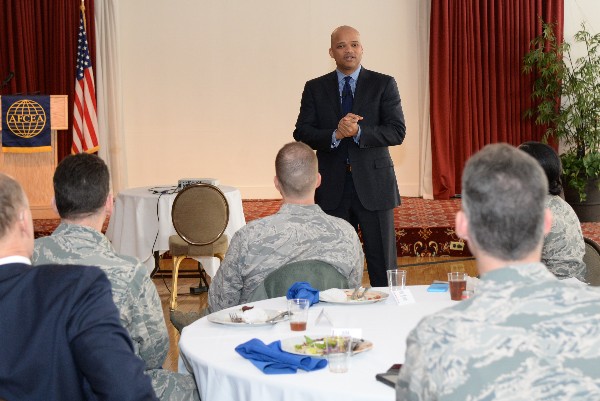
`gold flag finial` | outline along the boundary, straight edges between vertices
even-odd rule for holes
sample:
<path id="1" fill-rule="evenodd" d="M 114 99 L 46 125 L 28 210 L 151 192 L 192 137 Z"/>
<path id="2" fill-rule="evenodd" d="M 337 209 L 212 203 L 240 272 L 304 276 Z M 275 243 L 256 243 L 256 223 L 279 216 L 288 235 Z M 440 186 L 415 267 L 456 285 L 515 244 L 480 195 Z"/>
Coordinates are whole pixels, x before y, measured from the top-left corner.
<path id="1" fill-rule="evenodd" d="M 80 10 L 81 8 L 81 10 L 84 27 L 87 33 L 86 19 L 85 16 L 85 9 L 84 0 L 81 0 Z"/>

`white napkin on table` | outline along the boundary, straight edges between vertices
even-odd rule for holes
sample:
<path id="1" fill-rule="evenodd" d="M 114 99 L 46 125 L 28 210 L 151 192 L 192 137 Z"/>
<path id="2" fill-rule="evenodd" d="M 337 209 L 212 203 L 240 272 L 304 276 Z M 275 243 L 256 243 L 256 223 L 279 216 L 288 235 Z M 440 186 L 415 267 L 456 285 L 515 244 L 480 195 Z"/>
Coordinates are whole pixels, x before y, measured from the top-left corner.
<path id="1" fill-rule="evenodd" d="M 341 289 L 333 288 L 323 291 L 319 292 L 319 300 L 327 302 L 343 302 L 347 301 L 347 296 L 345 291 Z"/>
<path id="2" fill-rule="evenodd" d="M 255 307 L 242 312 L 242 319 L 247 323 L 261 323 L 266 321 L 269 317 L 265 310 L 260 308 Z"/>

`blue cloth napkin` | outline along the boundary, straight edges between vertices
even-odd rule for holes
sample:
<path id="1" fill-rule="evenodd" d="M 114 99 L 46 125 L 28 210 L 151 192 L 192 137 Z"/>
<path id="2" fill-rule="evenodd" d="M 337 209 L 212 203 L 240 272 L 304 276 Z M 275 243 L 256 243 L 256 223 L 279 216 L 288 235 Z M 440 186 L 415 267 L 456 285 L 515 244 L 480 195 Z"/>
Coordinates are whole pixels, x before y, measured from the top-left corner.
<path id="1" fill-rule="evenodd" d="M 247 359 L 265 374 L 285 374 L 296 373 L 298 369 L 309 371 L 319 370 L 327 366 L 327 361 L 324 359 L 292 354 L 281 350 L 281 341 L 275 341 L 268 345 L 264 344 L 261 340 L 254 338 L 245 343 L 238 345 L 235 349 L 241 356 Z"/>
<path id="2" fill-rule="evenodd" d="M 314 304 L 319 302 L 319 291 L 311 287 L 310 283 L 306 282 L 295 282 L 288 290 L 287 295 L 287 299 L 292 299 L 299 298 L 308 299 L 311 306 Z"/>

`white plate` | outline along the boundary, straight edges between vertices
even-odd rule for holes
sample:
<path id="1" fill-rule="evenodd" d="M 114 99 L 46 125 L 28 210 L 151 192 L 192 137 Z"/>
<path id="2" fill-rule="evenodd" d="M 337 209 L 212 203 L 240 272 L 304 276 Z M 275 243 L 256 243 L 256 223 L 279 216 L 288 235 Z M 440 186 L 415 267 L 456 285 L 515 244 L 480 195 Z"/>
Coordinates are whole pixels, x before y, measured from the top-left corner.
<path id="1" fill-rule="evenodd" d="M 290 318 L 287 315 L 274 321 L 268 322 L 255 322 L 251 323 L 243 322 L 240 323 L 232 322 L 229 314 L 235 312 L 239 316 L 241 316 L 243 312 L 239 309 L 228 309 L 230 310 L 216 312 L 211 314 L 207 316 L 207 320 L 213 323 L 235 326 L 266 326 L 275 324 Z M 284 311 L 264 309 L 268 316 L 267 320 L 271 319 Z"/>
<path id="2" fill-rule="evenodd" d="M 367 304 L 379 302 L 384 300 L 388 298 L 388 294 L 384 292 L 369 289 L 366 294 L 366 299 L 351 300 L 350 298 L 354 290 L 352 289 L 342 290 L 346 293 L 347 297 L 347 301 L 330 301 L 320 300 L 320 302 L 325 302 L 335 304 Z"/>
<path id="3" fill-rule="evenodd" d="M 300 345 L 305 343 L 305 339 L 304 335 L 299 337 L 294 337 L 281 340 L 281 347 L 283 351 L 299 355 L 305 355 L 320 358 L 326 357 L 326 355 L 309 353 L 302 350 L 297 350 L 295 345 Z M 364 352 L 369 350 L 373 348 L 373 343 L 362 339 L 358 340 L 353 338 L 353 342 L 360 341 L 354 345 L 354 349 L 352 355 Z M 314 339 L 322 339 L 327 336 L 322 335 L 320 336 L 308 336 Z"/>

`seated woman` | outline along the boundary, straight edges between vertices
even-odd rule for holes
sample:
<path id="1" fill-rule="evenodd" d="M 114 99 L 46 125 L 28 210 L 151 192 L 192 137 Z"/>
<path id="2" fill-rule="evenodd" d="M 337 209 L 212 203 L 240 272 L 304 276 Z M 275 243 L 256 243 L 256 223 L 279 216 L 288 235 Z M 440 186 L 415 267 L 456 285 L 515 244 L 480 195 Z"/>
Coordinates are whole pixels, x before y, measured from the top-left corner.
<path id="1" fill-rule="evenodd" d="M 580 223 L 572 207 L 561 198 L 562 188 L 561 176 L 562 168 L 560 160 L 554 149 L 548 145 L 538 142 L 525 142 L 518 148 L 532 156 L 538 161 L 544 170 L 548 179 L 549 191 L 545 206 L 551 210 L 553 217 L 551 232 L 545 237 L 542 254 L 542 260 L 547 267 L 557 278 L 562 279 L 574 277 L 585 283 L 586 266 L 582 259 L 586 250 Z"/>

